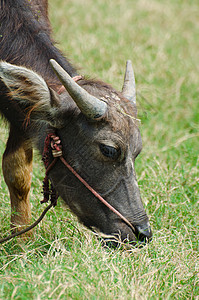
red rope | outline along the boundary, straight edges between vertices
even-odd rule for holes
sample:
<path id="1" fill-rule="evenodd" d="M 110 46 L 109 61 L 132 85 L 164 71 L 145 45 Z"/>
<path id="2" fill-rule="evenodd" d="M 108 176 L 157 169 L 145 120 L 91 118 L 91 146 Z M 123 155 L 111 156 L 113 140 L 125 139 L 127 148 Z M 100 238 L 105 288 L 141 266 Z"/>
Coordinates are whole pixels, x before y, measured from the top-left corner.
<path id="1" fill-rule="evenodd" d="M 56 92 L 60 95 L 64 92 L 66 91 L 65 87 L 62 85 L 58 91 Z M 80 75 L 78 75 L 72 78 L 75 82 L 76 82 L 84 78 Z"/>
<path id="2" fill-rule="evenodd" d="M 110 204 L 97 192 L 77 173 L 65 160 L 61 155 L 60 159 L 63 163 L 76 177 L 77 178 L 83 183 L 85 187 L 91 191 L 96 198 L 97 198 L 113 212 L 117 215 L 132 228 L 133 231 L 135 231 L 135 229 L 131 223 L 117 210 Z"/>
<path id="3" fill-rule="evenodd" d="M 63 157 L 62 154 L 62 148 L 60 139 L 53 133 L 51 133 L 47 135 L 45 142 L 43 157 L 44 162 L 46 167 L 46 176 L 44 180 L 44 199 L 41 203 L 46 202 L 49 200 L 49 191 L 48 174 L 57 161 L 59 157 L 62 162 L 76 177 L 91 193 L 105 205 L 113 212 L 122 219 L 125 223 L 129 225 L 134 232 L 136 230 L 135 229 L 131 223 L 116 209 L 110 204 L 97 192 L 72 168 L 66 161 Z M 54 159 L 50 165 L 49 162 L 49 151 L 51 145 L 52 152 Z M 52 194 L 51 196 L 51 202 L 52 200 Z M 54 190 L 54 191 L 56 195 L 55 188 Z"/>
<path id="4" fill-rule="evenodd" d="M 52 138 L 53 140 L 54 134 L 55 133 L 49 133 L 46 138 L 45 141 L 44 145 L 44 149 L 42 157 L 46 170 L 45 179 L 44 177 L 43 184 L 43 193 L 44 197 L 41 203 L 45 203 L 49 201 L 49 199 L 54 206 L 57 204 L 58 195 L 57 193 L 51 182 L 51 186 L 50 186 L 48 174 L 55 164 L 57 160 L 56 156 L 52 162 L 53 163 L 49 163 L 50 155 L 50 151 L 52 147 L 53 150 L 53 146 L 51 143 Z"/>

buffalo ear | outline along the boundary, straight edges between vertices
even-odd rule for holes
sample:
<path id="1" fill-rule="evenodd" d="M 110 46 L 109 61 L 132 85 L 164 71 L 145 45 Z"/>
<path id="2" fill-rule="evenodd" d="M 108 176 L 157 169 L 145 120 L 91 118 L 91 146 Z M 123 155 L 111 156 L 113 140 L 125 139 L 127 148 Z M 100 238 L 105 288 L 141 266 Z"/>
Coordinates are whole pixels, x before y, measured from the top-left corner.
<path id="1" fill-rule="evenodd" d="M 13 65 L 6 62 L 0 61 L 0 79 L 7 87 L 9 91 L 9 96 L 26 115 L 28 114 L 31 121 L 41 123 L 45 122 L 49 123 L 53 127 L 59 128 L 64 126 L 64 122 L 63 118 L 60 118 L 60 101 L 59 96 L 56 92 L 49 88 L 44 79 L 39 75 L 35 72 L 31 70 L 24 67 Z"/>

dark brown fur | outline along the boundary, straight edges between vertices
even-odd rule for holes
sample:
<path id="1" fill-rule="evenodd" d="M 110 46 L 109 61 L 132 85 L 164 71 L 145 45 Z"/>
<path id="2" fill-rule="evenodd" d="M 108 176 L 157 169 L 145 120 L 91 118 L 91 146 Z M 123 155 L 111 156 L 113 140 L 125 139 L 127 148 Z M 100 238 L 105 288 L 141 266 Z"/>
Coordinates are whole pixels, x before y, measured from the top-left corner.
<path id="1" fill-rule="evenodd" d="M 68 63 L 60 52 L 54 46 L 50 36 L 51 30 L 48 18 L 48 1 L 44 0 L 43 1 L 37 0 L 32 1 L 20 0 L 1 0 L 0 9 L 0 58 L 11 63 L 30 67 L 39 73 L 53 86 L 59 86 L 60 84 L 51 69 L 48 65 L 49 58 L 54 57 L 65 68 L 72 74 L 75 72 L 72 66 Z M 3 158 L 3 169 L 5 180 L 8 186 L 10 193 L 12 212 L 11 223 L 17 225 L 28 224 L 30 220 L 30 215 L 29 194 L 31 178 L 29 174 L 32 170 L 32 148 L 31 144 L 28 145 L 29 149 L 27 151 L 27 139 L 24 130 L 24 113 L 20 110 L 15 103 L 11 102 L 6 87 L 0 82 L 1 111 L 7 120 L 11 122 L 10 134 Z M 13 114 L 13 109 L 10 107 L 14 105 L 16 105 L 17 117 Z M 19 172 L 23 169 L 28 171 Z"/>

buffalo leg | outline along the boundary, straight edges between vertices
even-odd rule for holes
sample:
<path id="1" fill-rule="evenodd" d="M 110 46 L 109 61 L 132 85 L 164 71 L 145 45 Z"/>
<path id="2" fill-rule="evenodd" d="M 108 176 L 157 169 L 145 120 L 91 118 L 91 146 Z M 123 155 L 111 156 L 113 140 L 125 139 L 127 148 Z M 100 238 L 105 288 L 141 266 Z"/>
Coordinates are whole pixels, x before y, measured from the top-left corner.
<path id="1" fill-rule="evenodd" d="M 29 195 L 31 183 L 32 165 L 32 148 L 29 142 L 23 138 L 18 135 L 12 128 L 10 131 L 10 135 L 8 140 L 6 149 L 3 156 L 3 164 L 2 162 L 4 178 L 9 190 L 11 203 L 11 226 L 13 229 L 13 231 L 23 229 L 23 225 L 30 223 L 31 213 L 29 198 Z"/>

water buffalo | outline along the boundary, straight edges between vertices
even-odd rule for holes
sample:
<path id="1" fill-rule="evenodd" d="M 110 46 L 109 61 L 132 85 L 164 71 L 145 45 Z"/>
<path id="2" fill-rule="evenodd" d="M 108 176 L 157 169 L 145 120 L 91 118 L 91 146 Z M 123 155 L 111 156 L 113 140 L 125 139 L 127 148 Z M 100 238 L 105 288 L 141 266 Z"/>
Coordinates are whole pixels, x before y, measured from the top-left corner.
<path id="1" fill-rule="evenodd" d="M 51 30 L 47 12 L 47 1 L 2 0 L 0 10 L 0 112 L 10 124 L 10 132 L 3 158 L 3 174 L 9 189 L 11 202 L 11 224 L 20 231 L 20 227 L 30 222 L 31 213 L 29 199 L 29 194 L 31 183 L 32 161 L 32 148 L 36 147 L 42 155 L 44 150 L 46 137 L 52 129 L 60 139 L 62 144 L 63 157 L 101 196 L 127 219 L 131 226 L 101 202 L 58 160 L 49 173 L 50 180 L 59 195 L 84 225 L 90 228 L 95 228 L 105 234 L 119 236 L 122 241 L 127 240 L 131 242 L 150 240 L 152 234 L 147 216 L 143 206 L 135 173 L 134 162 L 142 147 L 141 138 L 136 118 L 137 114 L 135 99 L 135 89 L 133 71 L 128 61 L 125 81 L 121 93 L 102 81 L 88 80 L 78 75 L 78 72 L 55 46 L 51 36 Z M 53 160 L 50 153 L 49 161 Z"/>

